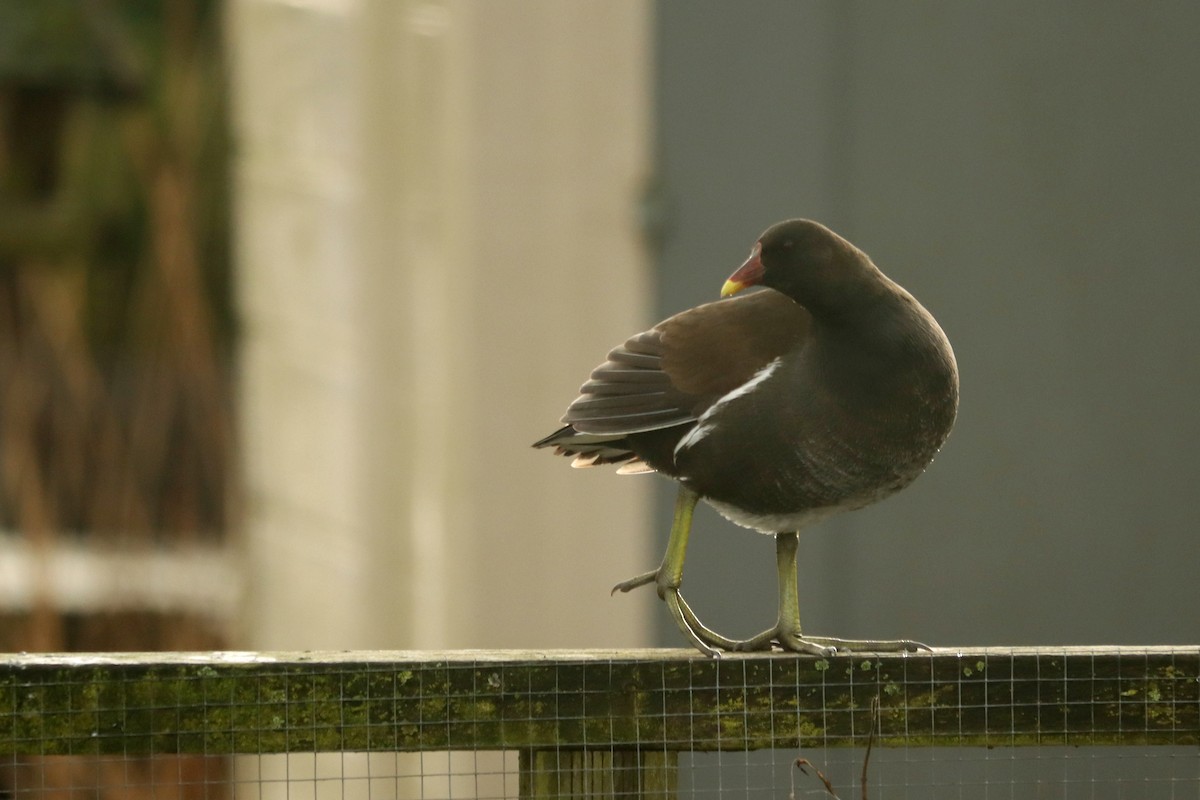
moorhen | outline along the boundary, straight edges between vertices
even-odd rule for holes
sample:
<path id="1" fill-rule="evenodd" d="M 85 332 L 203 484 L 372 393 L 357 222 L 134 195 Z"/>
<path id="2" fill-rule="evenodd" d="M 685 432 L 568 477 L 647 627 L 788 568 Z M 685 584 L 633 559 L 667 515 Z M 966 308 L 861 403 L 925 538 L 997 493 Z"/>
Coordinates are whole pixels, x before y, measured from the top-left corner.
<path id="1" fill-rule="evenodd" d="M 721 289 L 721 299 L 677 314 L 615 348 L 593 372 L 563 416 L 564 427 L 534 444 L 573 458 L 575 468 L 615 463 L 621 473 L 658 472 L 677 480 L 679 487 L 667 550 L 659 568 L 616 585 L 613 593 L 654 583 L 683 634 L 703 653 L 771 648 L 825 655 L 841 650 L 912 651 L 924 646 L 912 641 L 866 641 L 804 636 L 800 626 L 796 567 L 797 531 L 838 512 L 860 508 L 889 496 L 912 482 L 929 464 L 951 431 L 958 405 L 958 371 L 951 346 L 936 320 L 907 291 L 884 275 L 861 250 L 820 224 L 809 220 L 789 220 L 769 227 Z M 775 536 L 779 592 L 777 624 L 748 640 L 732 640 L 705 628 L 679 592 L 693 509 L 703 499 L 731 522 Z M 740 294 L 753 285 L 766 289 Z"/>

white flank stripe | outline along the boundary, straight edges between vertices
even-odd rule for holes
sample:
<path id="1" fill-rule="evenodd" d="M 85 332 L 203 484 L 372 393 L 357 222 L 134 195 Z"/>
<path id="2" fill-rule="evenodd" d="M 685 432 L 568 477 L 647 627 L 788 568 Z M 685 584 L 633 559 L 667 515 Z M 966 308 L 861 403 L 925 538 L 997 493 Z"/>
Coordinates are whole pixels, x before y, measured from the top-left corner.
<path id="1" fill-rule="evenodd" d="M 673 451 L 673 455 L 677 457 L 681 450 L 689 448 L 699 441 L 712 430 L 715 426 L 711 424 L 698 424 L 683 437 L 676 446 Z"/>
<path id="2" fill-rule="evenodd" d="M 694 445 L 715 428 L 715 424 L 707 422 L 715 412 L 729 402 L 750 393 L 761 383 L 770 377 L 779 366 L 782 358 L 778 357 L 759 370 L 747 381 L 721 397 L 698 418 L 696 427 L 691 430 L 676 446 L 673 452 L 676 457 L 681 451 Z"/>
<path id="3" fill-rule="evenodd" d="M 721 406 L 750 392 L 761 383 L 771 376 L 781 363 L 781 357 L 778 357 L 754 374 L 749 380 L 720 398 L 702 415 L 701 419 L 710 415 Z"/>

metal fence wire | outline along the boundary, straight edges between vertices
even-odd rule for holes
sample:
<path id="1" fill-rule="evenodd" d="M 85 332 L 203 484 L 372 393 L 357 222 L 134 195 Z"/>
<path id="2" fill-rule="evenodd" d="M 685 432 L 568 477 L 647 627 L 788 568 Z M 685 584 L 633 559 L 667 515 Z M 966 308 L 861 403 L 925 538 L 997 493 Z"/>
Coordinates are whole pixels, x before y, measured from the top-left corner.
<path id="1" fill-rule="evenodd" d="M 705 659 L 685 650 L 10 655 L 0 660 L 0 797 L 107 798 L 669 798 L 1200 798 L 1200 648 L 1104 648 L 940 650 L 912 655 L 845 655 L 826 659 L 775 654 Z"/>

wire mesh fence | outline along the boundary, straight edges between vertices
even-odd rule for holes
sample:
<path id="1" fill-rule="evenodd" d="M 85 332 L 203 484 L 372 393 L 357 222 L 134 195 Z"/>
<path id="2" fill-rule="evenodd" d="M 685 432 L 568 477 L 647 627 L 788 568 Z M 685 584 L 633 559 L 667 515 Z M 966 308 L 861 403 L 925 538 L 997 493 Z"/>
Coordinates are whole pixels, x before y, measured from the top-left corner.
<path id="1" fill-rule="evenodd" d="M 685 651 L 252 653 L 8 656 L 0 662 L 0 792 L 9 797 L 300 798 L 731 797 L 952 798 L 1200 798 L 1200 648 L 987 649 L 908 655 L 860 655 L 829 658 L 759 655 L 708 660 Z"/>

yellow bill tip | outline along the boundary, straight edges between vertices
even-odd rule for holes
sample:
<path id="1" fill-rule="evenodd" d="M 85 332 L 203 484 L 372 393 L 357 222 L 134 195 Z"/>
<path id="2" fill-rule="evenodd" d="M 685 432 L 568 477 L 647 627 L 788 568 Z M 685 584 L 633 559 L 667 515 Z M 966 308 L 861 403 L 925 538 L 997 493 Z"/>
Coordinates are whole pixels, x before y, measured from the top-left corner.
<path id="1" fill-rule="evenodd" d="M 747 284 L 730 279 L 723 284 L 721 289 L 720 296 L 722 299 L 738 293 L 747 288 Z"/>

